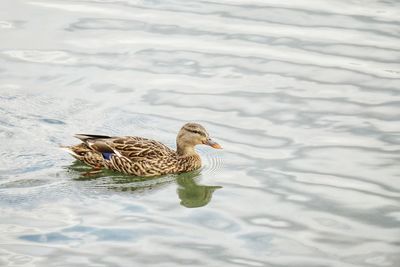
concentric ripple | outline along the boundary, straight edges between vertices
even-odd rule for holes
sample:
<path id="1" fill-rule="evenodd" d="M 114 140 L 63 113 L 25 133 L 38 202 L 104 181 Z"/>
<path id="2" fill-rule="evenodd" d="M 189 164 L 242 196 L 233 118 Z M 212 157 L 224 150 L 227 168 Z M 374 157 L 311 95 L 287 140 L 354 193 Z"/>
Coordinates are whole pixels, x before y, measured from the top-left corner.
<path id="1" fill-rule="evenodd" d="M 223 167 L 223 162 L 222 153 L 218 153 L 208 148 L 199 148 L 198 151 L 201 157 L 202 161 L 202 174 L 207 175 L 213 176 L 218 174 L 218 173 L 222 171 Z"/>

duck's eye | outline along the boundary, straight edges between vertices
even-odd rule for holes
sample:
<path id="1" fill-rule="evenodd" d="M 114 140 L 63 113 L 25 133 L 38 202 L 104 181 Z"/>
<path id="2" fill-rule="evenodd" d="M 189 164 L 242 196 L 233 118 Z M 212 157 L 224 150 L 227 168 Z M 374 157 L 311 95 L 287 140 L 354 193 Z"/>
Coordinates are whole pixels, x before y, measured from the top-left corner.
<path id="1" fill-rule="evenodd" d="M 188 129 L 186 128 L 187 131 L 197 134 L 201 136 L 205 136 L 204 137 L 206 136 L 205 133 L 202 132 L 197 130 L 192 129 Z"/>

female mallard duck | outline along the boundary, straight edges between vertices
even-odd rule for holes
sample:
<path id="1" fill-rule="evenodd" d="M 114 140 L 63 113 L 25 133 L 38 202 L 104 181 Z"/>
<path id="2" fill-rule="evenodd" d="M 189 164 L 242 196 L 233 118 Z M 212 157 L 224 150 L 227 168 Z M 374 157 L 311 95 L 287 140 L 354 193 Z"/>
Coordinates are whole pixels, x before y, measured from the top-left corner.
<path id="1" fill-rule="evenodd" d="M 175 151 L 161 143 L 156 141 L 140 137 L 129 136 L 121 137 L 114 137 L 98 135 L 80 134 L 74 135 L 83 142 L 77 145 L 63 147 L 77 159 L 97 169 L 105 168 L 114 170 L 120 172 L 137 176 L 155 176 L 167 174 L 187 172 L 195 170 L 201 167 L 201 158 L 195 151 L 194 147 L 199 144 L 205 144 L 217 149 L 221 149 L 220 145 L 212 140 L 204 127 L 196 123 L 186 123 L 180 130 L 176 138 L 177 150 Z"/>

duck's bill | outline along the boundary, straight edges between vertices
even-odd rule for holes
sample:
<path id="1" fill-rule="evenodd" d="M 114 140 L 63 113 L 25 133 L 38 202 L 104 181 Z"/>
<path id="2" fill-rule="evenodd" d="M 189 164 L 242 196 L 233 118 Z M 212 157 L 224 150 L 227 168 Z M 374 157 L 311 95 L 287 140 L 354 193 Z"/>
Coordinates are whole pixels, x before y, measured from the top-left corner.
<path id="1" fill-rule="evenodd" d="M 205 144 L 210 146 L 214 148 L 215 149 L 222 149 L 222 147 L 216 142 L 210 139 L 205 143 Z"/>

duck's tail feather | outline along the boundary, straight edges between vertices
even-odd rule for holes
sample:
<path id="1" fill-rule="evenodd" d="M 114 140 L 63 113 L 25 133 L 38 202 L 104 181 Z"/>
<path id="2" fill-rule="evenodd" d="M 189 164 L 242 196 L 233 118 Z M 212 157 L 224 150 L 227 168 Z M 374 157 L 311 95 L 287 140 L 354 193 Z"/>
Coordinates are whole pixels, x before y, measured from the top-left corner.
<path id="1" fill-rule="evenodd" d="M 75 158 L 79 160 L 82 160 L 82 155 L 77 154 L 74 150 L 73 147 L 69 146 L 60 146 L 61 149 L 67 152 L 73 156 Z"/>

